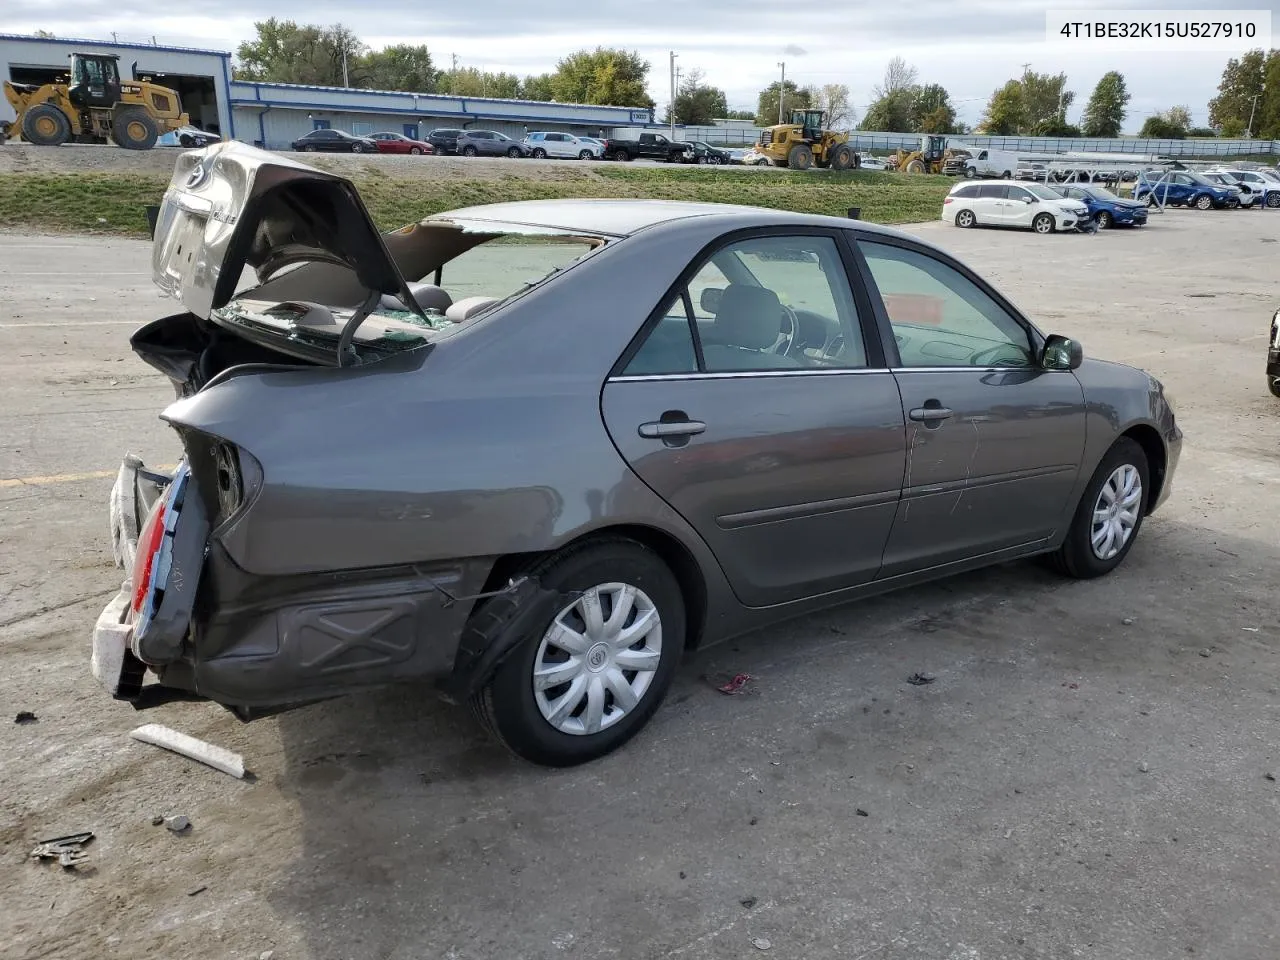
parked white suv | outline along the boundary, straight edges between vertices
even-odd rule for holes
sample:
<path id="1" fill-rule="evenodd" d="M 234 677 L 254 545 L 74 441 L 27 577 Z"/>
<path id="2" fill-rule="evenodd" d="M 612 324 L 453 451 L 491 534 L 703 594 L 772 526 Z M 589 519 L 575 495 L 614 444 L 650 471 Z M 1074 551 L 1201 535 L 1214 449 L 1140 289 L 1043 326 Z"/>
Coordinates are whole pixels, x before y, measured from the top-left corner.
<path id="1" fill-rule="evenodd" d="M 1280 208 L 1280 179 L 1274 178 L 1270 171 L 1247 170 L 1228 167 L 1218 167 L 1211 172 L 1226 174 L 1253 192 L 1262 195 L 1262 205 L 1271 208 Z"/>
<path id="2" fill-rule="evenodd" d="M 1065 198 L 1059 193 L 1040 184 L 1003 182 L 979 183 L 958 183 L 944 200 L 941 219 L 965 228 L 981 225 L 1025 228 L 1043 234 L 1059 231 L 1077 230 L 1079 222 L 1088 217 L 1087 207 L 1080 201 Z"/>
<path id="3" fill-rule="evenodd" d="M 540 159 L 549 157 L 560 158 L 573 158 L 585 160 L 602 158 L 604 145 L 594 140 L 577 137 L 571 134 L 556 132 L 531 132 L 523 140 L 533 158 Z"/>

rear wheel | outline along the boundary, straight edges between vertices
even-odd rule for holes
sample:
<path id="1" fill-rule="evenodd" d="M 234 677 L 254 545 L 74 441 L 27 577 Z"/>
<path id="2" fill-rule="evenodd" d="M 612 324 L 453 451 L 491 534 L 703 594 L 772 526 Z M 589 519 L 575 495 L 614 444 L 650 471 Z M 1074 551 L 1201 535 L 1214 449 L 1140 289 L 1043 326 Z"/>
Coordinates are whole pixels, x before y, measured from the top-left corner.
<path id="1" fill-rule="evenodd" d="M 1082 579 L 1097 577 L 1110 572 L 1122 562 L 1135 540 L 1143 521 L 1148 503 L 1149 465 L 1142 447 L 1129 437 L 1121 437 L 1111 448 L 1096 469 L 1080 501 L 1063 544 L 1051 557 L 1055 566 L 1066 575 Z"/>
<path id="2" fill-rule="evenodd" d="M 1269 390 L 1272 395 L 1280 399 L 1280 377 L 1274 377 L 1268 376 L 1267 381 Z"/>
<path id="3" fill-rule="evenodd" d="M 672 681 L 684 647 L 685 615 L 681 589 L 673 574 L 656 554 L 631 540 L 613 539 L 586 544 L 544 560 L 529 572 L 546 587 L 565 594 L 565 603 L 547 622 L 538 624 L 503 662 L 485 688 L 471 702 L 482 723 L 513 752 L 531 762 L 551 766 L 572 766 L 604 756 L 634 736 L 657 710 Z"/>
<path id="4" fill-rule="evenodd" d="M 117 111 L 112 120 L 112 137 L 120 147 L 132 150 L 145 150 L 153 147 L 158 136 L 158 129 L 155 121 L 142 107 L 126 107 Z"/>
<path id="5" fill-rule="evenodd" d="M 955 221 L 956 226 L 963 228 L 973 228 L 977 223 L 975 214 L 969 210 L 961 210 L 956 214 Z"/>
<path id="6" fill-rule="evenodd" d="M 618 162 L 627 162 L 631 160 L 631 157 L 628 151 L 624 149 L 617 149 L 613 155 L 613 159 Z"/>
<path id="7" fill-rule="evenodd" d="M 1194 206 L 1198 209 L 1203 211 L 1211 209 L 1213 202 L 1211 197 L 1206 194 L 1202 194 L 1194 200 Z"/>
<path id="8" fill-rule="evenodd" d="M 1040 213 L 1032 220 L 1032 227 L 1035 232 L 1039 234 L 1048 234 L 1053 232 L 1055 225 L 1053 215 L 1046 213 Z"/>
<path id="9" fill-rule="evenodd" d="M 462 151 L 462 155 L 471 158 L 477 157 L 478 152 L 475 146 L 465 146 Z"/>
<path id="10" fill-rule="evenodd" d="M 27 111 L 23 118 L 22 129 L 23 138 L 33 144 L 43 146 L 57 146 L 67 142 L 71 134 L 70 124 L 63 112 L 50 104 L 40 104 Z"/>
<path id="11" fill-rule="evenodd" d="M 788 165 L 791 169 L 802 170 L 806 170 L 813 166 L 814 158 L 813 153 L 809 146 L 805 144 L 798 144 L 791 148 L 788 154 Z"/>
<path id="12" fill-rule="evenodd" d="M 318 148 L 314 145 L 306 145 L 302 148 L 304 152 L 316 152 Z"/>

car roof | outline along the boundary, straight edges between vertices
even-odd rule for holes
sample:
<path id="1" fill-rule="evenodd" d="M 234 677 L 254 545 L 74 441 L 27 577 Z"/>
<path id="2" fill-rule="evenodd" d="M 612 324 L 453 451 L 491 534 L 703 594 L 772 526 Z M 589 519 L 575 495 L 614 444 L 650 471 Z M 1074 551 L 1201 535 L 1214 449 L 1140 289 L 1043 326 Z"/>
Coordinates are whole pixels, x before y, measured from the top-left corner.
<path id="1" fill-rule="evenodd" d="M 701 202 L 638 199 L 562 199 L 505 202 L 458 209 L 432 216 L 427 220 L 446 219 L 464 219 L 575 231 L 590 235 L 625 237 L 650 227 L 701 217 L 732 217 L 742 220 L 741 227 L 789 225 L 794 226 L 819 226 L 848 228 L 854 223 L 847 219 L 750 206 Z M 857 220 L 856 227 L 870 232 L 902 237 L 903 232 Z"/>

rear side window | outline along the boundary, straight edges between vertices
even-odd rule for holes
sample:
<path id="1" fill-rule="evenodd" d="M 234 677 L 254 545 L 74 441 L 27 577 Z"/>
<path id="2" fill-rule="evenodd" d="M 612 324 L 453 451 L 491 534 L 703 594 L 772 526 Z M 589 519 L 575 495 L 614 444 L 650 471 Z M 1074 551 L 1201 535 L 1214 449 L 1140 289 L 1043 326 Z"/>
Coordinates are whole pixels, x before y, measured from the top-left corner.
<path id="1" fill-rule="evenodd" d="M 978 187 L 978 191 L 977 196 L 983 198 L 1006 199 L 1009 195 L 1010 189 L 1007 185 L 997 184 L 985 184 Z"/>
<path id="2" fill-rule="evenodd" d="M 957 188 L 953 193 L 953 196 L 959 198 L 973 198 L 978 196 L 978 189 L 977 185 L 968 185 Z"/>

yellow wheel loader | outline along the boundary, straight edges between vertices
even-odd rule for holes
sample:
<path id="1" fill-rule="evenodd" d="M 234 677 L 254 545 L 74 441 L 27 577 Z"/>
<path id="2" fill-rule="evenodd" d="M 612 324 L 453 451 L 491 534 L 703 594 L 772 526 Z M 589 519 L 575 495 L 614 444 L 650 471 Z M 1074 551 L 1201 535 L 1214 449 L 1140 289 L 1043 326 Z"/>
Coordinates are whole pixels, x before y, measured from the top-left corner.
<path id="1" fill-rule="evenodd" d="M 971 154 L 967 151 L 947 147 L 948 137 L 944 135 L 922 135 L 920 149 L 911 151 L 900 149 L 888 158 L 888 166 L 899 171 L 914 174 L 937 174 L 956 175 L 964 173 L 964 160 L 968 160 Z"/>
<path id="2" fill-rule="evenodd" d="M 127 149 L 144 150 L 152 148 L 159 136 L 189 124 L 189 116 L 182 111 L 178 92 L 137 77 L 135 62 L 132 80 L 121 81 L 117 55 L 72 55 L 70 77 L 38 86 L 4 81 L 4 94 L 17 115 L 12 124 L 0 125 L 0 143 L 8 136 L 18 136 L 32 144 L 55 147 L 67 142 L 104 143 L 110 140 Z"/>
<path id="3" fill-rule="evenodd" d="M 815 166 L 837 170 L 857 169 L 860 164 L 860 158 L 849 145 L 849 135 L 825 129 L 826 113 L 819 110 L 794 110 L 791 117 L 791 123 L 772 126 L 761 133 L 756 146 L 757 151 L 765 155 L 774 166 L 805 170 Z"/>

